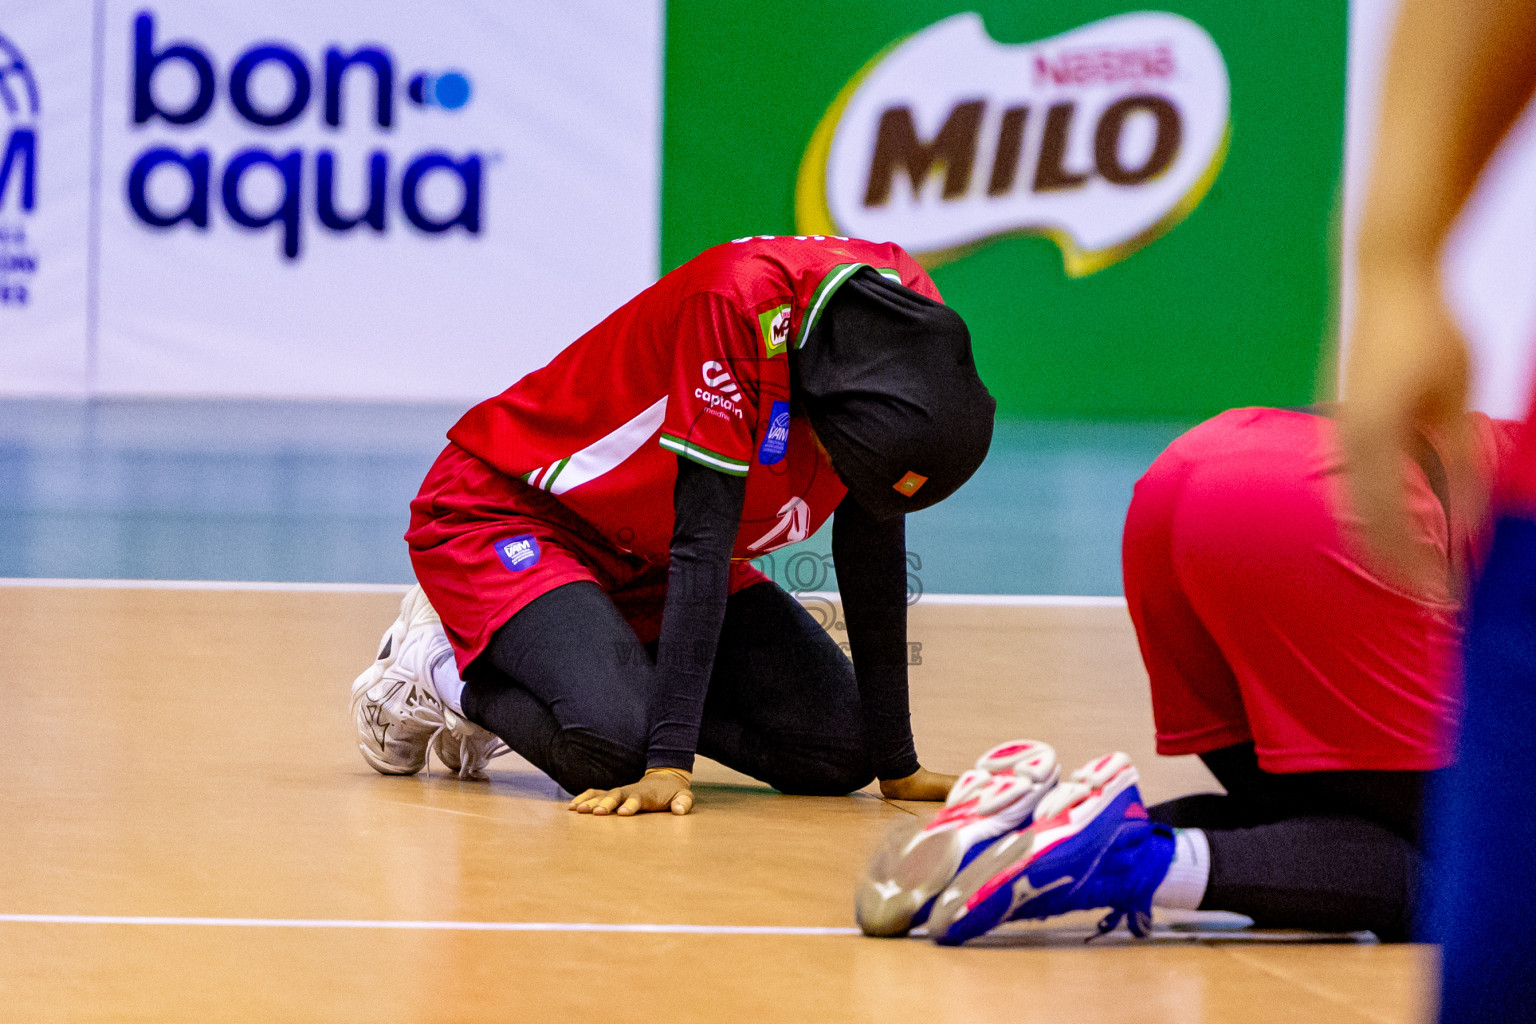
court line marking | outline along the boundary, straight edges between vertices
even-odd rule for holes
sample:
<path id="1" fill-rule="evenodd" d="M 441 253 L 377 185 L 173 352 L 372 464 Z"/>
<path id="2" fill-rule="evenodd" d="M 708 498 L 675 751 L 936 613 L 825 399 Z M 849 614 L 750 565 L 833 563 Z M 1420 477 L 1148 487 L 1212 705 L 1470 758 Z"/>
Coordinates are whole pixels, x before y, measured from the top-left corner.
<path id="1" fill-rule="evenodd" d="M 0 578 L 0 588 L 128 589 L 132 590 L 225 591 L 241 591 L 402 594 L 409 588 L 404 584 L 270 582 L 266 581 L 211 581 L 107 579 L 25 578 Z"/>
<path id="2" fill-rule="evenodd" d="M 384 799 L 381 802 L 393 805 L 415 809 L 424 809 L 461 816 L 473 817 L 477 819 L 497 822 L 516 823 L 495 816 L 435 806 L 430 804 L 414 803 L 400 800 Z"/>
<path id="3" fill-rule="evenodd" d="M 1126 599 L 1122 596 L 1027 595 L 967 594 L 924 594 L 914 603 L 919 606 L 926 604 L 963 606 L 970 605 L 1020 607 L 1103 607 L 1126 608 Z"/>
<path id="4" fill-rule="evenodd" d="M 0 588 L 46 588 L 217 591 L 242 591 L 403 594 L 408 586 L 404 584 L 324 583 L 240 581 L 32 578 L 0 577 Z M 972 594 L 933 594 L 922 594 L 916 603 L 944 606 L 1071 607 L 1126 607 L 1125 598 L 1118 596 Z M 797 594 L 801 599 L 841 600 L 837 592 L 812 591 Z"/>
<path id="5" fill-rule="evenodd" d="M 859 928 L 844 927 L 593 923 L 587 922 L 510 922 L 302 919 L 37 914 L 0 914 L 0 923 L 275 928 L 432 930 L 457 931 L 611 933 L 801 936 L 838 936 L 859 934 Z"/>

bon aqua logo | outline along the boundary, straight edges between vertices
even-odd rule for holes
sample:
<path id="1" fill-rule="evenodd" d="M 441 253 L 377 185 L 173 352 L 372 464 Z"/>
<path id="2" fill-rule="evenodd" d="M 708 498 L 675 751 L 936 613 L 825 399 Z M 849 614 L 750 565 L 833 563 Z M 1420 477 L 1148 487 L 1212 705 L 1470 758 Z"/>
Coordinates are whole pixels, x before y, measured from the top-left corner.
<path id="1" fill-rule="evenodd" d="M 325 145 L 308 154 L 302 147 L 278 145 L 266 138 L 295 124 L 313 104 L 327 133 L 347 130 L 346 89 L 365 90 L 368 128 L 384 140 L 395 127 L 405 105 L 456 113 L 472 100 L 470 76 L 459 70 L 417 72 L 402 82 L 394 55 L 381 45 L 329 46 L 313 67 L 299 49 L 281 42 L 260 42 L 248 47 L 231 62 L 221 90 L 216 60 L 205 47 L 184 39 L 162 41 L 153 11 L 141 11 L 132 22 L 131 127 L 139 131 L 160 124 L 188 130 L 205 122 L 221 96 L 260 142 L 222 156 L 203 145 L 158 145 L 145 149 L 131 162 L 126 179 L 126 200 L 136 219 L 153 230 L 209 230 L 211 210 L 220 207 L 230 223 L 249 231 L 274 230 L 283 259 L 294 262 L 302 253 L 306 223 L 333 235 L 365 230 L 383 235 L 397 216 L 418 232 L 434 236 L 455 231 L 477 237 L 482 230 L 484 154 L 430 149 L 398 161 L 387 148 L 374 148 L 360 167 L 343 167 L 344 159 Z M 436 178 L 445 178 L 457 188 L 457 205 L 431 207 L 423 195 Z M 171 101 L 157 94 L 157 78 L 177 67 L 192 88 Z M 365 180 L 365 200 L 349 206 L 338 198 L 342 177 Z M 266 177 L 270 195 L 254 202 L 243 187 L 247 177 Z M 258 75 L 278 84 L 264 90 L 253 85 Z"/>
<path id="2" fill-rule="evenodd" d="M 1109 17 L 1045 40 L 1011 45 L 995 42 L 976 13 L 953 15 L 891 45 L 868 62 L 841 90 L 817 126 L 801 162 L 795 191 L 798 232 L 893 239 L 930 267 L 953 260 L 998 237 L 1040 234 L 1058 243 L 1067 275 L 1085 277 L 1121 260 L 1175 227 L 1196 207 L 1218 176 L 1228 147 L 1230 87 L 1225 61 L 1211 36 L 1194 21 L 1168 12 L 1140 12 Z"/>
<path id="3" fill-rule="evenodd" d="M 37 185 L 38 120 L 41 110 L 37 81 L 20 49 L 4 35 L 0 35 L 0 106 L 5 112 L 5 121 L 0 122 L 0 214 L 0 306 L 27 306 L 31 294 L 30 283 L 38 268 L 38 257 L 30 248 L 26 227 L 37 206 Z"/>

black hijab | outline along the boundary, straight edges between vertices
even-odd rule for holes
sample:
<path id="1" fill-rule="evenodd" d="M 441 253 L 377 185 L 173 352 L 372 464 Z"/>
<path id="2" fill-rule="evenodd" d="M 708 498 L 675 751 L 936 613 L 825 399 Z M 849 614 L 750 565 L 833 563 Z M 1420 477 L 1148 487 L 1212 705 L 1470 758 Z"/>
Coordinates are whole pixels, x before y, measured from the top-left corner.
<path id="1" fill-rule="evenodd" d="M 933 505 L 958 489 L 978 469 L 990 446 L 996 403 L 976 373 L 967 326 L 955 311 L 867 268 L 862 268 L 839 287 L 801 348 L 791 354 L 792 387 L 840 477 L 861 506 L 878 518 L 889 518 Z"/>

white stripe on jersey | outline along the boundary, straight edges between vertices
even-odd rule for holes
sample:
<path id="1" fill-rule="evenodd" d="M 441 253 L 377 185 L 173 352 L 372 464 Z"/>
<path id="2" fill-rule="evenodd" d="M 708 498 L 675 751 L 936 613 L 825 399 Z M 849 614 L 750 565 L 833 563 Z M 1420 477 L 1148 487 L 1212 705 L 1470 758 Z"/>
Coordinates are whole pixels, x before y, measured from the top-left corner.
<path id="1" fill-rule="evenodd" d="M 616 468 L 642 447 L 660 428 L 664 419 L 667 400 L 665 396 L 612 432 L 572 455 L 549 489 L 551 493 L 558 495 L 599 477 Z"/>

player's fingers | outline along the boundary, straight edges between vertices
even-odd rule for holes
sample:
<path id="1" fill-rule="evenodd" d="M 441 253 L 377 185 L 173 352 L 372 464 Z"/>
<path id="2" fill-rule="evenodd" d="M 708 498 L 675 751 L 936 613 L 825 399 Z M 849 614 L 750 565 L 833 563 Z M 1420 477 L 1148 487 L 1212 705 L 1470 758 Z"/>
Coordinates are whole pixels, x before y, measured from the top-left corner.
<path id="1" fill-rule="evenodd" d="M 624 798 L 625 794 L 623 790 L 615 790 L 606 794 L 594 805 L 592 813 L 596 815 L 606 815 L 612 813 Z"/>
<path id="2" fill-rule="evenodd" d="M 618 808 L 616 813 L 621 816 L 632 816 L 641 810 L 642 802 L 640 796 L 636 794 L 631 794 Z"/>
<path id="3" fill-rule="evenodd" d="M 568 806 L 569 809 L 577 810 L 581 810 L 584 805 L 588 805 L 601 795 L 603 791 L 593 788 L 589 788 L 573 798 Z"/>
<path id="4" fill-rule="evenodd" d="M 680 815 L 689 813 L 693 807 L 694 799 L 692 792 L 684 789 L 673 797 L 669 808 L 673 814 Z"/>

